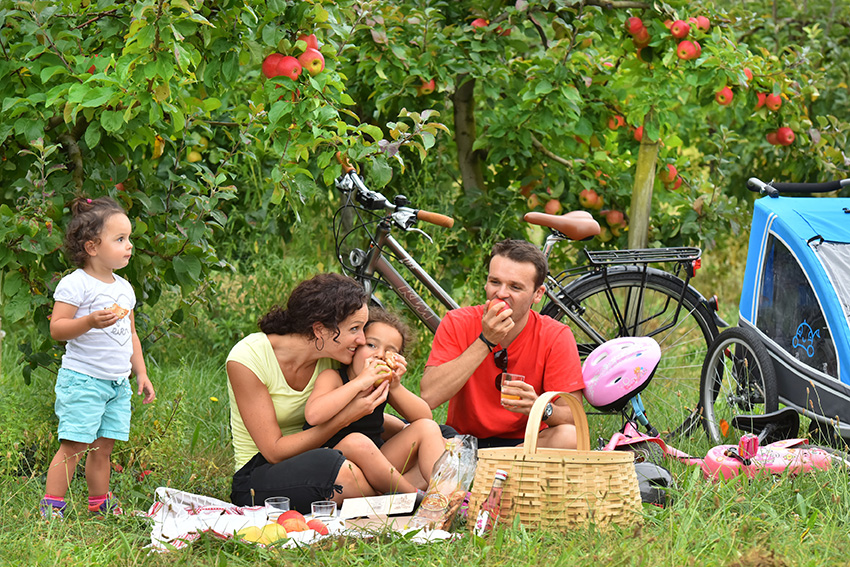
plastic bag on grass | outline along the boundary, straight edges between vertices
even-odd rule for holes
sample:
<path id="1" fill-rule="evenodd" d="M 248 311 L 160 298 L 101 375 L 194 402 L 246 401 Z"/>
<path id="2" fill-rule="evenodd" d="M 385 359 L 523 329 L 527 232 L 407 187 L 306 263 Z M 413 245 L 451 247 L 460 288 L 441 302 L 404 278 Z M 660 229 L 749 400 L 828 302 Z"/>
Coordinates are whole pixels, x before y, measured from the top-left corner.
<path id="1" fill-rule="evenodd" d="M 445 451 L 435 464 L 425 496 L 410 523 L 410 527 L 442 530 L 449 531 L 474 478 L 477 462 L 477 439 L 469 435 L 461 435 L 447 441 Z"/>

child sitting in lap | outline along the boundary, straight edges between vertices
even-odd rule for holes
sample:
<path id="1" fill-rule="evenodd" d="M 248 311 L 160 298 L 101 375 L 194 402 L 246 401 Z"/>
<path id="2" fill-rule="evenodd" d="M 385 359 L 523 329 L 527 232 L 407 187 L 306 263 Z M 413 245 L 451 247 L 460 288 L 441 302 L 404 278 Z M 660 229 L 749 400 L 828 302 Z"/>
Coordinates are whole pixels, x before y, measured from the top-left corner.
<path id="1" fill-rule="evenodd" d="M 358 347 L 350 366 L 324 371 L 317 377 L 315 387 L 306 404 L 305 411 L 306 427 L 323 423 L 340 411 L 359 394 L 379 388 L 389 388 L 388 403 L 411 424 L 385 442 L 382 438 L 385 403 L 377 407 L 373 412 L 341 430 L 324 445 L 340 451 L 363 471 L 370 485 L 382 493 L 411 492 L 426 488 L 434 464 L 445 450 L 445 441 L 427 403 L 402 385 L 399 378 L 406 372 L 406 360 L 401 356 L 410 333 L 408 327 L 398 318 L 380 309 L 372 307 L 365 331 L 366 344 Z"/>

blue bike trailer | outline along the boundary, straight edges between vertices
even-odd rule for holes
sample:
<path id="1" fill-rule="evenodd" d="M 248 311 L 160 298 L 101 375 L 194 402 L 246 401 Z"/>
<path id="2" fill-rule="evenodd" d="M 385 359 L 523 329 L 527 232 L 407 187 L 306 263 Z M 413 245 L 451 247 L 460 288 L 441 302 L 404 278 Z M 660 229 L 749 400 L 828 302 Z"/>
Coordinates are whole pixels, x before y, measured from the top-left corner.
<path id="1" fill-rule="evenodd" d="M 740 325 L 751 328 L 759 334 L 773 361 L 780 401 L 795 408 L 799 412 L 821 422 L 829 420 L 840 427 L 842 437 L 850 437 L 850 288 L 850 198 L 780 197 L 763 197 L 755 202 L 745 275 L 739 309 Z"/>

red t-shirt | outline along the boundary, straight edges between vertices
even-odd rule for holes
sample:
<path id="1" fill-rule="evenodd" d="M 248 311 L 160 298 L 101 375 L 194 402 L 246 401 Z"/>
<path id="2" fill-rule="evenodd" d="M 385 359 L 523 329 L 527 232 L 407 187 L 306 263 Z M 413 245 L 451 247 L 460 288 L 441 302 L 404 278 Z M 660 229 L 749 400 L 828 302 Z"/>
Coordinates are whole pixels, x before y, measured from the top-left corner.
<path id="1" fill-rule="evenodd" d="M 575 392 L 584 388 L 576 342 L 569 327 L 531 310 L 526 326 L 508 347 L 508 372 L 523 375 L 539 395 L 547 391 Z M 446 422 L 460 433 L 473 435 L 480 438 L 498 437 L 515 439 L 524 437 L 527 416 L 503 409 L 500 402 L 501 395 L 495 378 L 501 374 L 491 354 L 484 360 L 457 394 L 450 398 Z M 427 366 L 436 366 L 455 359 L 474 342 L 482 331 L 483 305 L 450 310 L 437 328 Z"/>

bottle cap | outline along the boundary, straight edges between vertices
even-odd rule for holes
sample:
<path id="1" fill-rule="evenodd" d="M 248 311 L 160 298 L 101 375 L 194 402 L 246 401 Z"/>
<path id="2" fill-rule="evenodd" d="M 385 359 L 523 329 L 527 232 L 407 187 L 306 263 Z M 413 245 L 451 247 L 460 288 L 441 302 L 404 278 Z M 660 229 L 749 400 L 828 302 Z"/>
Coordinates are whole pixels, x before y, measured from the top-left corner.
<path id="1" fill-rule="evenodd" d="M 495 478 L 499 480 L 505 481 L 506 480 L 508 475 L 506 471 L 499 469 L 497 469 L 495 474 Z"/>

